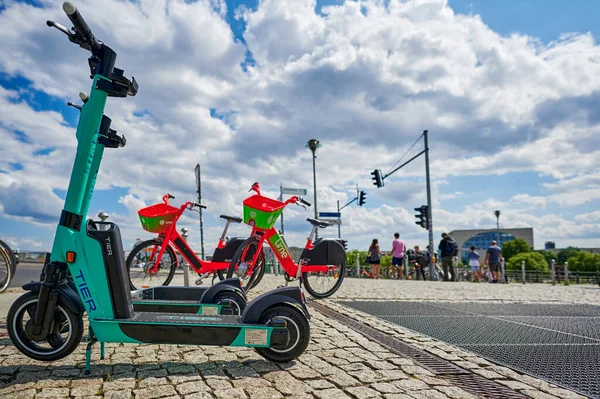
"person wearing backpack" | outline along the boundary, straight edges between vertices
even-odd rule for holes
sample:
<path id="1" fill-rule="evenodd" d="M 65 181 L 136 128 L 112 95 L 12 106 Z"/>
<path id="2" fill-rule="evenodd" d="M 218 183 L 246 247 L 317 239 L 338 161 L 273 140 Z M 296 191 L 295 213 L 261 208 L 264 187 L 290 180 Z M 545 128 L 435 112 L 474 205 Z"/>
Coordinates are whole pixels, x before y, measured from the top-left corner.
<path id="1" fill-rule="evenodd" d="M 442 233 L 442 239 L 439 244 L 438 248 L 440 251 L 440 255 L 442 259 L 442 266 L 444 274 L 444 281 L 448 281 L 448 276 L 450 272 L 450 281 L 455 281 L 454 257 L 458 255 L 458 244 L 446 233 Z"/>

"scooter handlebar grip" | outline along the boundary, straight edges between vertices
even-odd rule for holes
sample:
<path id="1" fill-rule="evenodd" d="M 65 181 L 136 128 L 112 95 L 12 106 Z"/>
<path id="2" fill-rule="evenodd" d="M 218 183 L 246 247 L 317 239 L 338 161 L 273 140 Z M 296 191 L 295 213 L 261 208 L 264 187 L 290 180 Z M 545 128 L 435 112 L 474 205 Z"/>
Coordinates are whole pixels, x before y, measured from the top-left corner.
<path id="1" fill-rule="evenodd" d="M 71 2 L 63 2 L 63 9 L 66 14 L 73 24 L 74 28 L 84 41 L 90 45 L 92 49 L 97 48 L 97 43 L 93 34 L 92 33 L 90 28 L 77 9 Z"/>

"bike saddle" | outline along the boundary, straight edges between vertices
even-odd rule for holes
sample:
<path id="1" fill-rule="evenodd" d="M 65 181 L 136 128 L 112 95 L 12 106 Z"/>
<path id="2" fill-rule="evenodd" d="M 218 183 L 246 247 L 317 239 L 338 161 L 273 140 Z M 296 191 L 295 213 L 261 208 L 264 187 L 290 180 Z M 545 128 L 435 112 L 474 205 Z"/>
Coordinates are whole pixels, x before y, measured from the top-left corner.
<path id="1" fill-rule="evenodd" d="M 320 220 L 312 218 L 307 218 L 307 221 L 313 225 L 313 226 L 317 226 L 323 228 L 327 227 L 331 225 L 328 221 Z"/>
<path id="2" fill-rule="evenodd" d="M 220 218 L 222 218 L 230 222 L 240 223 L 242 222 L 242 218 L 230 216 L 224 215 L 220 215 Z"/>

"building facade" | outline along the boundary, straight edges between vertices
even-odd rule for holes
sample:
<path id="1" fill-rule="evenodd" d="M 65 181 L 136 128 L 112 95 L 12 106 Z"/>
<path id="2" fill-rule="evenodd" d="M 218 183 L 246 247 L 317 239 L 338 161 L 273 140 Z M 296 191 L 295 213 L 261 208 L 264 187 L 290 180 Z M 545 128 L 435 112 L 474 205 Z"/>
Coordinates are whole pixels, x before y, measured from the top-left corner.
<path id="1" fill-rule="evenodd" d="M 464 264 L 468 264 L 468 252 L 470 252 L 470 247 L 474 246 L 481 257 L 482 263 L 485 258 L 486 250 L 490 246 L 492 241 L 498 241 L 498 233 L 496 229 L 476 229 L 474 230 L 455 230 L 448 233 L 457 243 L 460 250 L 459 258 Z M 533 228 L 502 228 L 499 234 L 499 243 L 500 248 L 506 242 L 519 238 L 525 240 L 529 246 L 534 247 Z"/>

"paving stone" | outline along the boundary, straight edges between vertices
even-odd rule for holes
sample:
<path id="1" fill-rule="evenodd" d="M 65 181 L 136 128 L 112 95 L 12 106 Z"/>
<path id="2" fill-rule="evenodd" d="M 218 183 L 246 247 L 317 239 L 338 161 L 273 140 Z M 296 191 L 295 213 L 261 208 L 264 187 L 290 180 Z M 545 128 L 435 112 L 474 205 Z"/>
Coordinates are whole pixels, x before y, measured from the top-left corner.
<path id="1" fill-rule="evenodd" d="M 421 375 L 434 376 L 434 374 L 422 367 L 413 365 L 403 365 L 405 366 L 401 366 L 401 368 L 405 373 L 413 375 Z"/>
<path id="2" fill-rule="evenodd" d="M 414 398 L 410 396 L 405 394 L 400 393 L 402 394 L 385 394 L 384 397 L 386 399 L 412 399 Z"/>
<path id="3" fill-rule="evenodd" d="M 387 361 L 400 366 L 409 365 L 414 365 L 414 363 L 412 360 L 404 358 L 392 358 Z"/>
<path id="4" fill-rule="evenodd" d="M 201 370 L 200 372 L 203 377 L 207 379 L 209 378 L 212 379 L 219 379 L 217 378 L 223 379 L 227 379 L 227 375 L 224 373 L 223 369 L 217 368 L 211 368 L 213 369 Z"/>
<path id="5" fill-rule="evenodd" d="M 346 393 L 347 392 L 353 397 L 357 399 L 365 399 L 379 397 L 381 393 L 371 388 L 360 386 L 362 387 L 351 387 L 346 389 Z"/>
<path id="6" fill-rule="evenodd" d="M 258 387 L 254 388 L 247 388 L 246 391 L 250 398 L 251 399 L 278 399 L 282 398 L 282 394 L 273 388 L 269 387 Z"/>
<path id="7" fill-rule="evenodd" d="M 347 372 L 352 371 L 367 370 L 367 369 L 371 370 L 364 364 L 359 362 L 357 363 L 352 363 L 345 365 L 341 365 L 340 368 Z"/>
<path id="8" fill-rule="evenodd" d="M 481 368 L 483 369 L 475 369 L 471 370 L 472 372 L 482 376 L 485 378 L 490 379 L 496 380 L 505 379 L 505 377 L 493 371 L 486 368 Z"/>
<path id="9" fill-rule="evenodd" d="M 6 396 L 6 398 L 15 399 L 30 399 L 34 398 L 35 395 L 36 397 L 36 390 L 34 389 L 24 389 L 26 390 L 22 390 L 16 391 L 10 394 L 10 396 Z"/>
<path id="10" fill-rule="evenodd" d="M 378 370 L 376 373 L 380 381 L 388 381 L 402 379 L 410 378 L 410 377 L 400 370 Z"/>
<path id="11" fill-rule="evenodd" d="M 167 380 L 171 383 L 175 384 L 176 385 L 188 382 L 202 380 L 202 377 L 198 374 L 190 374 L 188 375 L 171 375 L 167 377 Z"/>
<path id="12" fill-rule="evenodd" d="M 136 384 L 136 380 L 132 378 L 127 378 L 123 379 L 120 379 L 113 381 L 103 383 L 103 392 L 113 391 L 117 391 L 125 389 L 133 389 Z"/>
<path id="13" fill-rule="evenodd" d="M 167 384 L 167 379 L 164 377 L 157 378 L 155 377 L 151 377 L 140 380 L 137 387 L 141 389 L 141 388 L 156 387 Z"/>
<path id="14" fill-rule="evenodd" d="M 275 371 L 278 371 L 279 369 L 275 363 L 269 361 L 259 360 L 260 361 L 253 362 L 249 364 L 249 366 L 259 373 L 263 373 Z"/>
<path id="15" fill-rule="evenodd" d="M 198 392 L 200 393 L 195 393 L 190 395 L 186 395 L 185 398 L 186 399 L 212 399 L 215 397 L 211 394 L 206 392 Z"/>
<path id="16" fill-rule="evenodd" d="M 370 361 L 370 360 L 365 362 L 367 366 L 371 367 L 372 369 L 379 370 L 389 370 L 396 369 L 399 367 L 398 366 L 386 361 Z"/>
<path id="17" fill-rule="evenodd" d="M 497 382 L 506 386 L 514 390 L 532 389 L 532 387 L 528 385 L 518 381 L 506 380 L 498 380 Z"/>
<path id="18" fill-rule="evenodd" d="M 449 397 L 453 399 L 477 399 L 477 396 L 474 395 L 458 387 L 452 386 L 436 386 L 435 388 Z"/>
<path id="19" fill-rule="evenodd" d="M 257 377 L 259 377 L 259 375 L 256 370 L 250 367 L 246 366 L 240 366 L 242 367 L 228 368 L 224 370 L 226 374 L 230 375 L 233 378 Z"/>
<path id="20" fill-rule="evenodd" d="M 289 395 L 307 392 L 310 392 L 314 389 L 302 381 L 290 377 L 282 380 L 275 381 L 275 388 L 280 392 L 285 395 Z"/>
<path id="21" fill-rule="evenodd" d="M 460 367 L 467 369 L 481 368 L 479 367 L 482 367 L 476 363 L 468 361 L 463 361 L 456 361 L 453 363 Z"/>
<path id="22" fill-rule="evenodd" d="M 412 398 L 421 399 L 448 399 L 448 396 L 441 392 L 435 390 L 427 389 L 426 390 L 412 391 L 407 392 L 408 395 L 414 397 Z"/>
<path id="23" fill-rule="evenodd" d="M 309 380 L 305 382 L 310 386 L 315 389 L 322 389 L 335 388 L 335 386 L 330 382 L 326 380 L 320 379 L 316 380 Z"/>
<path id="24" fill-rule="evenodd" d="M 232 388 L 230 389 L 220 390 L 216 390 L 215 389 L 214 394 L 217 398 L 230 399 L 247 398 L 246 394 L 245 394 L 244 390 L 243 390 L 239 388 Z"/>
<path id="25" fill-rule="evenodd" d="M 104 391 L 104 399 L 130 399 L 132 395 L 130 388 L 125 390 L 115 391 L 107 391 L 109 392 Z"/>
<path id="26" fill-rule="evenodd" d="M 35 395 L 36 397 L 41 399 L 46 398 L 56 398 L 69 397 L 69 388 L 45 388 Z"/>
<path id="27" fill-rule="evenodd" d="M 71 382 L 70 380 L 56 379 L 45 379 L 47 380 L 42 380 L 38 381 L 35 385 L 35 387 L 39 389 L 42 388 L 58 388 L 65 387 L 69 386 Z"/>
<path id="28" fill-rule="evenodd" d="M 450 382 L 444 379 L 422 375 L 419 375 L 415 377 L 427 384 L 427 385 L 432 386 L 447 386 L 451 385 Z"/>
<path id="29" fill-rule="evenodd" d="M 173 386 L 169 385 L 164 385 L 164 386 L 148 388 L 141 389 L 137 389 L 133 391 L 136 399 L 148 399 L 161 398 L 171 396 L 178 396 Z"/>
<path id="30" fill-rule="evenodd" d="M 321 375 L 310 367 L 303 365 L 298 365 L 288 369 L 288 370 L 293 377 L 303 380 L 306 379 L 311 379 L 320 377 Z"/>
<path id="31" fill-rule="evenodd" d="M 137 377 L 140 378 L 161 377 L 166 377 L 168 374 L 166 369 L 160 369 L 156 370 L 146 370 L 138 371 L 137 373 Z"/>
<path id="32" fill-rule="evenodd" d="M 379 381 L 382 379 L 381 375 L 370 369 L 365 369 L 367 370 L 352 371 L 348 372 L 349 375 L 354 377 L 363 383 L 370 383 Z"/>
<path id="33" fill-rule="evenodd" d="M 394 386 L 401 388 L 401 389 L 406 391 L 421 390 L 429 388 L 423 381 L 416 379 L 405 379 L 394 382 Z"/>
<path id="34" fill-rule="evenodd" d="M 72 388 L 70 394 L 72 396 L 94 396 L 98 394 L 100 390 L 101 386 L 100 384 L 89 384 L 91 385 L 84 386 L 80 386 Z"/>
<path id="35" fill-rule="evenodd" d="M 226 390 L 232 388 L 232 384 L 228 381 L 223 379 L 207 379 L 206 382 L 207 385 L 216 390 Z"/>
<path id="36" fill-rule="evenodd" d="M 270 387 L 272 384 L 268 381 L 264 379 L 260 378 L 243 378 L 241 379 L 232 380 L 233 387 L 245 389 L 249 388 L 253 388 Z"/>
<path id="37" fill-rule="evenodd" d="M 175 389 L 181 394 L 185 395 L 197 392 L 204 392 L 210 390 L 209 386 L 201 380 L 196 380 L 198 381 L 194 381 L 178 384 Z"/>
<path id="38" fill-rule="evenodd" d="M 396 386 L 390 383 L 380 382 L 382 383 L 375 383 L 371 385 L 371 389 L 372 388 L 381 393 L 400 393 L 403 391 Z"/>
<path id="39" fill-rule="evenodd" d="M 533 389 L 529 389 L 531 390 L 524 390 L 520 392 L 522 393 L 533 399 L 560 399 L 556 396 Z"/>
<path id="40" fill-rule="evenodd" d="M 317 398 L 322 399 L 351 399 L 351 397 L 345 394 L 341 389 L 335 388 L 329 388 L 331 389 L 327 389 L 319 391 L 315 391 L 314 394 Z"/>
<path id="41" fill-rule="evenodd" d="M 344 372 L 339 372 L 341 373 L 331 375 L 326 377 L 328 380 L 337 386 L 343 388 L 347 387 L 360 385 L 360 382 L 355 378 L 348 374 Z"/>

